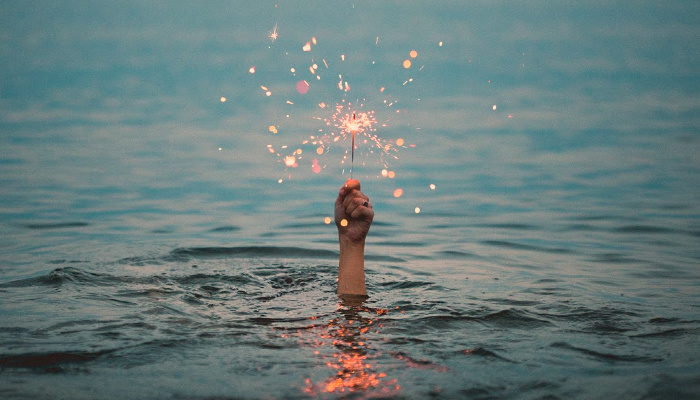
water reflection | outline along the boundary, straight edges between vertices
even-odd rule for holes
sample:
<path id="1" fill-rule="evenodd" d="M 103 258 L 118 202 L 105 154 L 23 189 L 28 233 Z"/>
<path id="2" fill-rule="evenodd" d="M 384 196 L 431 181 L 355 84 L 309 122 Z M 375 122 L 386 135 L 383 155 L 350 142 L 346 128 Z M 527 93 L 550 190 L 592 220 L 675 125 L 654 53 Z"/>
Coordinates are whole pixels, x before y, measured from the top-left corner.
<path id="1" fill-rule="evenodd" d="M 339 303 L 336 318 L 331 319 L 327 324 L 317 326 L 317 335 L 310 344 L 315 349 L 313 353 L 323 356 L 326 360 L 325 365 L 334 372 L 324 380 L 315 382 L 311 379 L 307 379 L 304 391 L 310 395 L 323 397 L 328 394 L 343 395 L 355 394 L 360 398 L 390 396 L 401 390 L 397 380 L 387 376 L 385 372 L 380 371 L 376 364 L 380 352 L 372 347 L 370 336 L 381 328 L 378 317 L 387 313 L 387 309 L 374 309 L 364 306 L 364 298 L 352 297 L 345 297 Z"/>

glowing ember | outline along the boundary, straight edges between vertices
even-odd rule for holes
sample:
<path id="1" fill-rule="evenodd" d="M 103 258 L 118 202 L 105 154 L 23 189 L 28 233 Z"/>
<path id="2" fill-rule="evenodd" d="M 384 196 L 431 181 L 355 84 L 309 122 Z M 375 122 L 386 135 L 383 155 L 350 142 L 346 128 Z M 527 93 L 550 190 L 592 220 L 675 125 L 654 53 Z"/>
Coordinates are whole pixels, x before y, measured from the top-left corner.
<path id="1" fill-rule="evenodd" d="M 303 95 L 307 93 L 309 89 L 309 83 L 304 80 L 297 82 L 296 87 L 297 92 Z"/>
<path id="2" fill-rule="evenodd" d="M 285 159 L 285 165 L 289 167 L 294 167 L 295 169 L 298 165 L 296 161 L 296 157 L 292 156 L 287 156 Z"/>
<path id="3" fill-rule="evenodd" d="M 403 189 L 399 189 L 401 188 L 397 189 L 393 192 L 393 196 L 396 198 L 398 198 L 402 196 L 403 194 Z"/>
<path id="4" fill-rule="evenodd" d="M 417 56 L 417 51 L 413 50 L 412 50 L 409 55 L 410 55 L 411 58 L 416 58 Z"/>
<path id="5" fill-rule="evenodd" d="M 414 210 L 416 214 L 419 214 L 421 211 L 422 210 L 418 207 L 414 207 L 416 208 Z"/>
<path id="6" fill-rule="evenodd" d="M 435 190 L 436 189 L 436 185 L 434 184 L 430 184 L 430 186 L 429 186 L 431 190 Z"/>
<path id="7" fill-rule="evenodd" d="M 278 30 L 278 26 L 279 25 L 275 24 L 272 31 L 269 32 L 268 36 L 271 40 L 273 42 L 279 37 Z"/>
<path id="8" fill-rule="evenodd" d="M 403 67 L 406 69 L 410 68 L 412 64 L 410 60 L 407 59 L 403 61 Z"/>
<path id="9" fill-rule="evenodd" d="M 255 66 L 251 66 L 249 69 L 249 73 L 251 74 L 255 74 L 256 70 Z"/>
<path id="10" fill-rule="evenodd" d="M 324 219 L 324 223 L 327 225 L 330 224 L 332 220 L 331 217 L 327 217 Z"/>
<path id="11" fill-rule="evenodd" d="M 220 100 L 222 103 L 226 102 L 227 98 L 226 100 L 226 97 L 221 97 Z"/>
<path id="12" fill-rule="evenodd" d="M 279 133 L 278 132 L 275 126 L 274 125 L 270 125 L 269 128 L 268 128 L 271 133 L 275 134 Z"/>
<path id="13" fill-rule="evenodd" d="M 312 171 L 315 173 L 320 173 L 322 169 L 322 168 L 318 163 L 318 159 L 313 159 L 312 164 Z"/>

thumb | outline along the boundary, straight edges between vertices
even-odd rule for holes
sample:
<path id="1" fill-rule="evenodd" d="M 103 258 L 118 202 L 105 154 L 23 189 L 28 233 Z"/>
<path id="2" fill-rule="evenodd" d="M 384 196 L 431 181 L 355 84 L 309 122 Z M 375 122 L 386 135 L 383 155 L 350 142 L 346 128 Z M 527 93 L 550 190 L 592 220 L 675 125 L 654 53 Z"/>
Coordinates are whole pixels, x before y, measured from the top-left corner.
<path id="1" fill-rule="evenodd" d="M 348 179 L 345 184 L 344 186 L 346 189 L 346 193 L 350 193 L 353 189 L 355 189 L 359 191 L 361 190 L 361 185 L 359 181 L 354 179 Z"/>

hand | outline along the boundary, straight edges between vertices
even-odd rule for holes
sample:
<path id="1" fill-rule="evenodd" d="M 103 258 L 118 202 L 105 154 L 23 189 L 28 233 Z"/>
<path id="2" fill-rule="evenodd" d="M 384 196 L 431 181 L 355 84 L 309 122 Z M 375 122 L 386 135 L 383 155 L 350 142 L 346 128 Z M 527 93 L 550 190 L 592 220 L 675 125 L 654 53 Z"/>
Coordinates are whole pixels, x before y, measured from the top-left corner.
<path id="1" fill-rule="evenodd" d="M 340 189 L 335 204 L 335 222 L 341 237 L 355 243 L 363 243 L 367 235 L 374 216 L 374 212 L 368 197 L 360 191 L 360 182 L 356 180 L 348 180 Z M 343 221 L 347 221 L 346 225 Z"/>

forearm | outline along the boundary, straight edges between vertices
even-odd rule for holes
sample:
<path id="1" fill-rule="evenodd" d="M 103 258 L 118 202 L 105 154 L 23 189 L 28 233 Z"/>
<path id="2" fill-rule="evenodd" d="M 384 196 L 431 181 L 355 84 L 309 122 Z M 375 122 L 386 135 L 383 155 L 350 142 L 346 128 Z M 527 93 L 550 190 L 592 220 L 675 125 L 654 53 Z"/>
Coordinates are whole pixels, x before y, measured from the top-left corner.
<path id="1" fill-rule="evenodd" d="M 353 241 L 339 234 L 340 252 L 337 289 L 338 295 L 366 295 L 364 265 L 364 251 L 365 243 L 364 239 L 360 241 Z"/>

